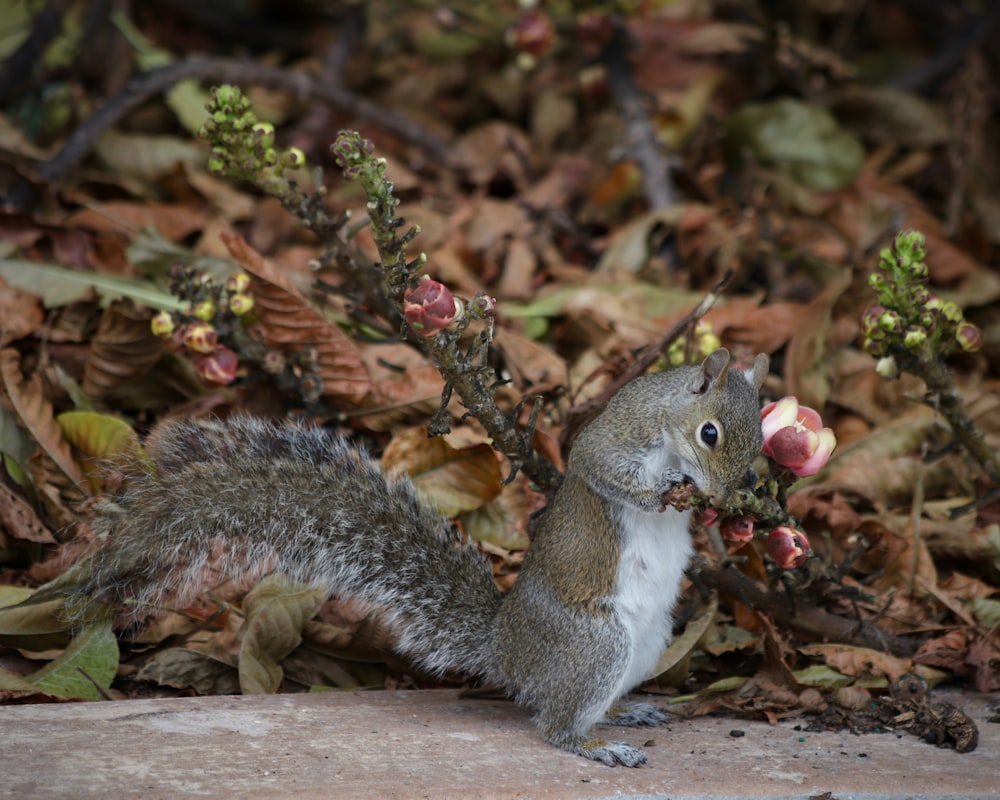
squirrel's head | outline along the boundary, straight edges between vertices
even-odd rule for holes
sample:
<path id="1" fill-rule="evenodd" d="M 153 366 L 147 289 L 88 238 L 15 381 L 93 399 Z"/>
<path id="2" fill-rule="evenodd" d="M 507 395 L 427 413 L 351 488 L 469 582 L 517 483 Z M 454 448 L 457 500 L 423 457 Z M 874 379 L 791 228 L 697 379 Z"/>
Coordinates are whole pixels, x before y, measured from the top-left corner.
<path id="1" fill-rule="evenodd" d="M 629 383 L 613 398 L 602 416 L 604 423 L 602 433 L 607 445 L 626 452 L 642 452 L 651 477 L 666 473 L 681 474 L 716 504 L 721 504 L 736 490 L 752 486 L 756 479 L 751 466 L 762 447 L 759 390 L 768 372 L 768 356 L 759 355 L 751 368 L 745 370 L 732 366 L 729 351 L 719 348 L 697 366 L 688 366 L 641 377 Z"/>
<path id="2" fill-rule="evenodd" d="M 663 419 L 663 432 L 680 456 L 679 467 L 699 490 L 717 504 L 723 503 L 735 490 L 752 487 L 757 480 L 751 465 L 762 449 L 759 390 L 768 372 L 769 361 L 766 355 L 758 355 L 750 368 L 745 370 L 732 366 L 729 351 L 718 348 L 699 366 L 683 368 L 676 377 L 673 413 Z"/>

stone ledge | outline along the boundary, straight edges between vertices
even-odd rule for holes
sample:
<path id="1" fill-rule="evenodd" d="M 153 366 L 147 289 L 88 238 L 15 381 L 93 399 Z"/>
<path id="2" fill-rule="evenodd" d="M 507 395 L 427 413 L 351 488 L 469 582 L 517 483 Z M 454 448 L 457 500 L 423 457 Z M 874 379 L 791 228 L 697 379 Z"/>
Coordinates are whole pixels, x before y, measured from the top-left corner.
<path id="1" fill-rule="evenodd" d="M 387 800 L 418 798 L 550 798 L 580 800 L 600 798 L 806 798 L 832 791 L 835 800 L 872 800 L 876 798 L 953 799 L 1000 797 L 1000 725 L 985 721 L 1000 696 L 962 695 L 947 698 L 975 718 L 980 729 L 979 748 L 968 755 L 936 748 L 908 736 L 797 733 L 791 720 L 774 727 L 758 722 L 709 718 L 675 721 L 669 729 L 607 729 L 607 736 L 646 746 L 650 764 L 642 769 L 609 768 L 562 752 L 540 742 L 527 713 L 507 702 L 459 698 L 454 691 L 346 692 L 245 697 L 236 696 L 98 703 L 0 707 L 0 797 L 39 800 L 74 798 L 339 798 Z M 729 735 L 735 728 L 746 733 L 738 739 Z"/>

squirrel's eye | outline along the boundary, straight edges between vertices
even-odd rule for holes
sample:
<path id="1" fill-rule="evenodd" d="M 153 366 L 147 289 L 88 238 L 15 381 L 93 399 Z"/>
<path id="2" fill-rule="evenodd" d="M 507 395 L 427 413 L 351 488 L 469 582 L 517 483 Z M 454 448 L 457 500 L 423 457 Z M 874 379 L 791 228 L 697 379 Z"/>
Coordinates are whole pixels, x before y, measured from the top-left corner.
<path id="1" fill-rule="evenodd" d="M 719 439 L 719 431 L 715 423 L 711 421 L 706 421 L 699 427 L 698 434 L 699 440 L 710 449 L 714 449 L 718 443 Z"/>

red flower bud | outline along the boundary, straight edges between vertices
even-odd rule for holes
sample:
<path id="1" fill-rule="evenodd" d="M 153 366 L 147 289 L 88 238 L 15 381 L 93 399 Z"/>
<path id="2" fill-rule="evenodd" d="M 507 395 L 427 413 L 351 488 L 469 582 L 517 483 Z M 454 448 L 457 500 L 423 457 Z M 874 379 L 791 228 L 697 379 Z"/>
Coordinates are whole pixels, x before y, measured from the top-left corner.
<path id="1" fill-rule="evenodd" d="M 508 43 L 516 50 L 521 53 L 527 53 L 536 57 L 544 55 L 551 48 L 555 38 L 555 30 L 551 19 L 546 13 L 538 10 L 532 10 L 523 14 L 509 31 L 507 35 Z"/>
<path id="2" fill-rule="evenodd" d="M 464 306 L 445 285 L 437 281 L 425 278 L 419 281 L 415 287 L 407 288 L 404 294 L 404 311 L 407 322 L 419 335 L 430 336 L 460 320 L 464 312 Z"/>
<path id="3" fill-rule="evenodd" d="M 801 566 L 806 562 L 810 548 L 809 542 L 804 533 L 786 526 L 780 526 L 773 529 L 769 534 L 767 540 L 767 551 L 770 556 L 781 568 L 788 569 Z"/>
<path id="4" fill-rule="evenodd" d="M 238 357 L 235 352 L 223 345 L 218 345 L 216 349 L 211 355 L 197 356 L 193 361 L 195 371 L 207 382 L 218 385 L 228 385 L 235 380 L 238 363 Z"/>
<path id="5" fill-rule="evenodd" d="M 720 523 L 720 532 L 724 540 L 730 543 L 737 544 L 744 544 L 753 540 L 754 532 L 754 519 L 748 516 L 726 516 Z"/>

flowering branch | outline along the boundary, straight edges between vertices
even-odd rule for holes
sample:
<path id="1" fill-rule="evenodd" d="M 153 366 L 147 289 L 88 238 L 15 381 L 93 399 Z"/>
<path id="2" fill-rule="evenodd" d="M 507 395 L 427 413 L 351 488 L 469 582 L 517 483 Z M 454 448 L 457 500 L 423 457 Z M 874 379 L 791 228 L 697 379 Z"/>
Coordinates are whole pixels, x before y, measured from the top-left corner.
<path id="1" fill-rule="evenodd" d="M 539 455 L 532 445 L 532 430 L 519 431 L 515 418 L 520 408 L 507 415 L 498 407 L 491 390 L 495 384 L 495 373 L 486 361 L 494 324 L 494 300 L 481 291 L 468 301 L 460 301 L 440 282 L 419 278 L 418 272 L 427 262 L 423 253 L 413 260 L 407 260 L 407 245 L 420 232 L 416 225 L 400 235 L 403 220 L 394 213 L 399 201 L 393 194 L 393 184 L 386 178 L 386 159 L 374 156 L 372 144 L 354 131 L 341 131 L 331 149 L 346 178 L 359 181 L 365 192 L 373 237 L 381 259 L 385 295 L 415 334 L 418 343 L 446 380 L 441 406 L 427 429 L 432 435 L 446 432 L 450 426 L 446 408 L 454 391 L 468 410 L 483 426 L 491 438 L 493 446 L 505 455 L 511 464 L 510 480 L 522 469 L 542 490 L 551 491 L 558 485 L 560 476 L 553 464 Z M 459 341 L 472 321 L 484 322 L 485 326 L 464 352 Z"/>
<path id="2" fill-rule="evenodd" d="M 928 274 L 924 236 L 918 230 L 899 233 L 892 247 L 881 250 L 878 271 L 869 276 L 869 285 L 877 292 L 877 302 L 868 308 L 862 318 L 865 350 L 879 359 L 876 370 L 883 378 L 895 379 L 902 370 L 921 378 L 927 386 L 925 402 L 941 413 L 948 423 L 956 439 L 980 466 L 993 483 L 1000 486 L 1000 456 L 987 445 L 964 406 L 956 388 L 953 375 L 943 362 L 946 356 L 958 350 L 973 352 L 982 346 L 982 335 L 978 328 L 965 320 L 963 313 L 955 303 L 942 301 L 925 287 Z M 976 507 L 974 503 L 951 511 L 954 516 Z"/>

